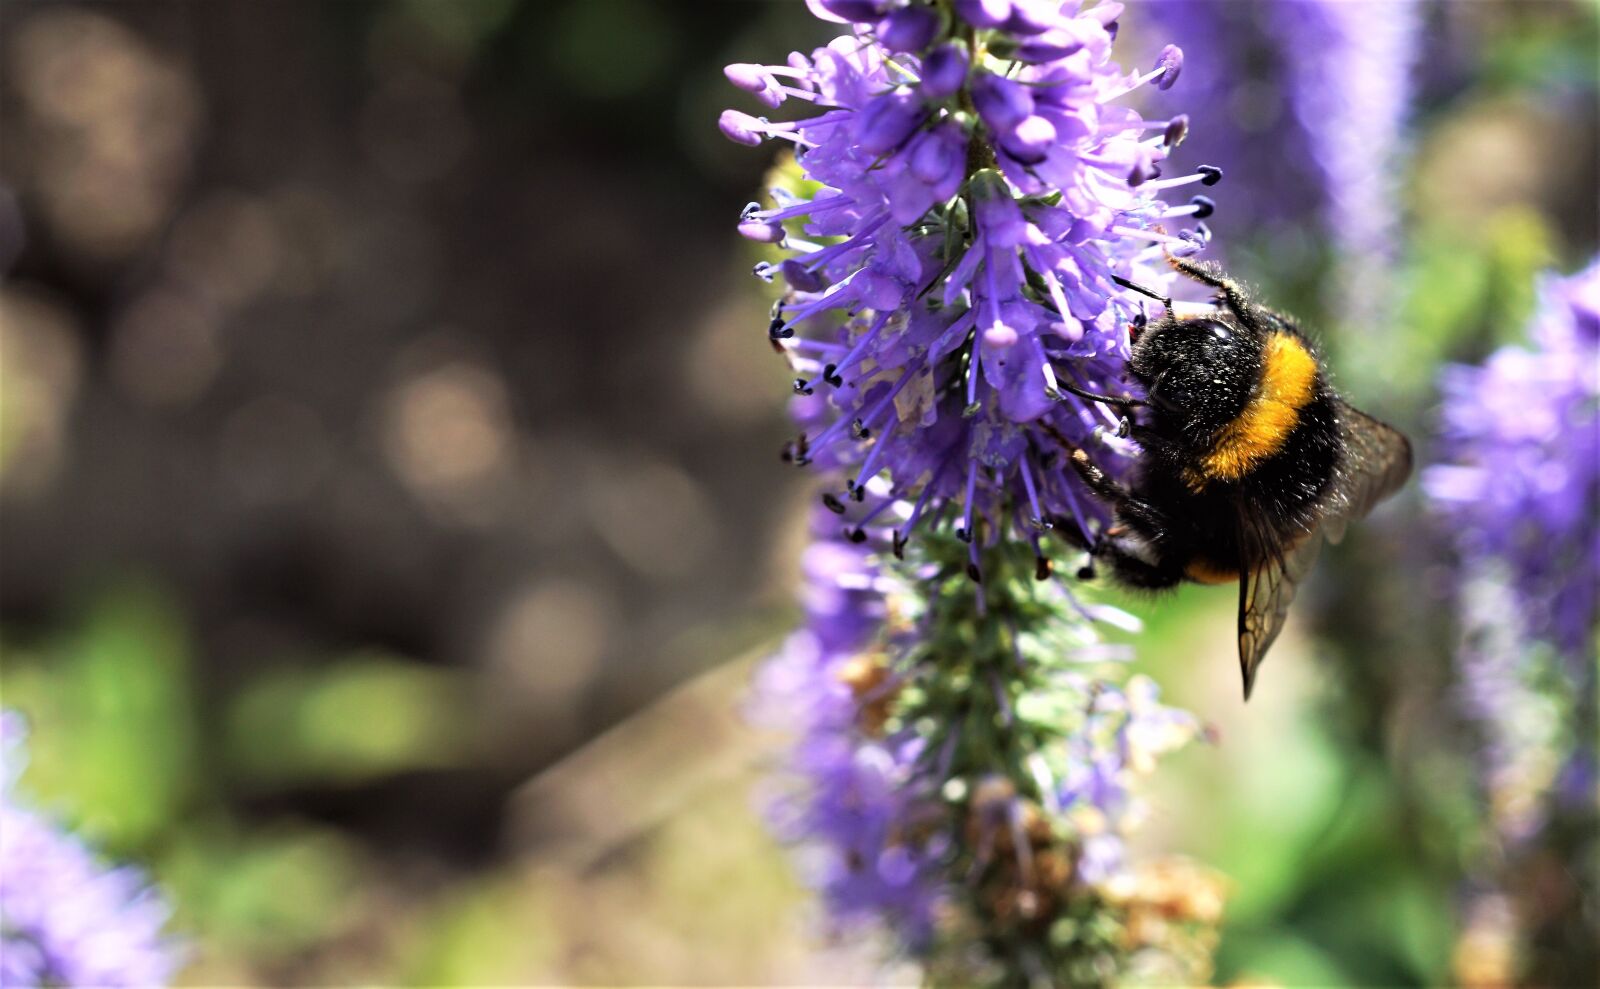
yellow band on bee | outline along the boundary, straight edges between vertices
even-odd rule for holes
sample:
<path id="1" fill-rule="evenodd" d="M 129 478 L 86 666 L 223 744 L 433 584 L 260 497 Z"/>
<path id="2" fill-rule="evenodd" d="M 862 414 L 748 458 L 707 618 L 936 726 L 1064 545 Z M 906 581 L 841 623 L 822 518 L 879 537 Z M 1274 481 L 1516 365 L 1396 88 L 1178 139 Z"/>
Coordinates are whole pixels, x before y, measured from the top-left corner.
<path id="1" fill-rule="evenodd" d="M 1185 569 L 1185 575 L 1189 580 L 1203 584 L 1223 584 L 1234 583 L 1239 580 L 1239 572 L 1235 569 L 1224 568 L 1202 558 L 1195 558 L 1189 562 Z"/>
<path id="2" fill-rule="evenodd" d="M 1236 481 L 1250 473 L 1259 463 L 1280 451 L 1298 423 L 1299 411 L 1311 400 L 1318 368 L 1315 359 L 1299 340 L 1289 334 L 1277 333 L 1269 337 L 1264 348 L 1262 377 L 1258 391 L 1240 414 L 1222 430 L 1212 448 L 1200 461 L 1199 477 L 1190 476 L 1191 483 L 1197 490 L 1210 480 Z"/>

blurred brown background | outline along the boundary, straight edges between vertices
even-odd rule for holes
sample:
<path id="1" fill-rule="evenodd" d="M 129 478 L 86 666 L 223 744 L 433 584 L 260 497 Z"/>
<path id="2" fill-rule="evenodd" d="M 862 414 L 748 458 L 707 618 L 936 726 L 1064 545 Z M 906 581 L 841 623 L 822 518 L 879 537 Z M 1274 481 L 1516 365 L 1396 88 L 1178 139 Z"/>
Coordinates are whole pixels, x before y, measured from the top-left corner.
<path id="1" fill-rule="evenodd" d="M 778 466 L 783 373 L 754 331 L 761 310 L 728 222 L 759 181 L 762 157 L 724 148 L 713 126 L 721 78 L 700 73 L 710 49 L 771 47 L 754 39 L 776 4 L 555 4 L 426 2 L 6 4 L 3 175 L 13 195 L 5 220 L 8 389 L 1 609 L 12 626 L 54 621 L 66 590 L 124 568 L 156 577 L 189 605 L 207 696 L 225 696 L 257 671 L 295 657 L 365 646 L 475 673 L 473 709 L 494 757 L 471 772 L 387 786 L 382 802 L 348 791 L 326 812 L 434 834 L 467 852 L 483 849 L 506 786 L 708 663 L 753 640 L 734 620 L 780 602 L 766 559 L 798 484 Z M 393 800 L 430 813 L 394 815 Z"/>
<path id="2" fill-rule="evenodd" d="M 177 742 L 140 733 L 169 763 L 149 766 L 151 777 L 181 774 L 167 812 L 202 813 L 250 836 L 263 823 L 292 821 L 295 834 L 355 840 L 362 851 L 313 861 L 382 872 L 422 863 L 430 890 L 532 841 L 508 826 L 512 791 L 531 776 L 667 689 L 761 642 L 785 624 L 788 565 L 771 550 L 795 520 L 802 481 L 775 456 L 784 434 L 782 364 L 766 348 L 744 248 L 730 222 L 758 184 L 765 157 L 728 145 L 715 130 L 728 96 L 719 65 L 739 53 L 785 50 L 824 36 L 799 4 L 497 1 L 8 3 L 0 10 L 0 262 L 8 268 L 3 296 L 3 428 L 0 428 L 0 610 L 8 653 L 7 704 L 26 703 L 48 765 L 48 728 L 81 739 L 102 725 L 108 749 L 132 730 L 185 724 Z M 119 602 L 170 625 L 183 668 L 164 680 L 121 655 L 108 692 L 174 693 L 114 730 L 104 709 L 61 700 L 93 689 L 73 682 L 82 648 Z M 244 979 L 259 963 L 278 979 L 318 978 L 305 948 L 329 931 L 259 945 L 263 918 L 246 910 L 237 931 L 249 960 L 217 961 L 230 942 L 201 921 L 212 969 Z M 159 821 L 139 828 L 111 801 L 87 823 L 115 851 L 164 861 L 187 841 Z M 524 799 L 527 833 L 560 828 Z M 238 871 L 226 854 L 200 871 Z"/>

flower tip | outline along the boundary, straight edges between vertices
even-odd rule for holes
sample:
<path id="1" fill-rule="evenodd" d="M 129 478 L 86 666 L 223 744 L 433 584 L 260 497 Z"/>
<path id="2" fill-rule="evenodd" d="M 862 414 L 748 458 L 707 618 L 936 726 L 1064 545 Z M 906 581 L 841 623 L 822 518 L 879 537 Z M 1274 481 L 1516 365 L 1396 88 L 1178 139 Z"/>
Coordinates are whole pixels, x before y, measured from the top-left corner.
<path id="1" fill-rule="evenodd" d="M 1016 329 L 1001 323 L 997 322 L 984 332 L 984 340 L 986 344 L 998 348 L 1008 348 L 1016 344 L 1019 338 Z"/>
<path id="2" fill-rule="evenodd" d="M 925 98 L 932 101 L 941 101 L 955 95 L 965 82 L 969 65 L 969 57 L 964 46 L 952 42 L 940 46 L 929 53 L 923 61 L 920 89 Z"/>
<path id="3" fill-rule="evenodd" d="M 761 93 L 767 88 L 768 78 L 765 71 L 761 66 L 751 63 L 733 63 L 724 67 L 724 75 L 733 85 L 754 93 Z"/>
<path id="4" fill-rule="evenodd" d="M 751 219 L 740 223 L 738 227 L 739 233 L 746 238 L 755 242 L 777 244 L 784 239 L 785 233 L 781 223 L 774 221 Z"/>
<path id="5" fill-rule="evenodd" d="M 920 6 L 906 6 L 893 11 L 879 21 L 876 30 L 879 42 L 886 49 L 897 52 L 921 52 L 931 44 L 939 30 L 939 16 L 932 8 Z"/>
<path id="6" fill-rule="evenodd" d="M 807 0 L 807 5 L 815 16 L 834 23 L 859 23 L 873 21 L 883 14 L 885 5 L 879 0 Z"/>
<path id="7" fill-rule="evenodd" d="M 762 142 L 763 137 L 760 131 L 761 122 L 748 114 L 728 108 L 719 116 L 718 127 L 724 135 L 736 143 L 751 146 L 759 146 Z"/>
<path id="8" fill-rule="evenodd" d="M 1084 15 L 1093 19 L 1108 29 L 1118 20 L 1125 8 L 1124 3 L 1114 2 L 1103 3 L 1084 12 Z"/>
<path id="9" fill-rule="evenodd" d="M 1156 81 L 1157 87 L 1162 90 L 1170 89 L 1180 76 L 1183 63 L 1183 54 L 1181 48 L 1175 45 L 1166 45 L 1159 54 L 1155 67 L 1162 70 L 1162 74 Z"/>
<path id="10" fill-rule="evenodd" d="M 955 0 L 955 11 L 958 17 L 970 25 L 981 29 L 996 28 L 1006 23 L 1012 14 L 1012 0 Z"/>

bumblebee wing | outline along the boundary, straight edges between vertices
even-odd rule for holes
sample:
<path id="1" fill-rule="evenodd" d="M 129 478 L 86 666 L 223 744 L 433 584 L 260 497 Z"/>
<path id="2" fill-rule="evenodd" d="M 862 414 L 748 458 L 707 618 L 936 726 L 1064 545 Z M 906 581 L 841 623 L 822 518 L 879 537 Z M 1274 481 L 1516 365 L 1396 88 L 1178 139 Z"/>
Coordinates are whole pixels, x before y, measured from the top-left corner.
<path id="1" fill-rule="evenodd" d="M 1322 525 L 1324 533 L 1331 542 L 1342 540 L 1348 521 L 1366 516 L 1375 505 L 1395 493 L 1405 482 L 1411 473 L 1413 460 L 1411 446 L 1406 437 L 1397 430 L 1341 401 L 1335 400 L 1344 450 L 1343 460 L 1335 476 Z"/>
<path id="2" fill-rule="evenodd" d="M 1238 640 L 1244 699 L 1250 698 L 1258 669 L 1267 651 L 1280 633 L 1299 585 L 1312 568 L 1321 549 L 1322 537 L 1319 532 L 1307 532 L 1295 545 L 1285 548 L 1260 524 L 1241 518 L 1241 547 L 1244 551 L 1243 559 L 1258 561 L 1253 567 L 1241 568 L 1238 622 Z"/>

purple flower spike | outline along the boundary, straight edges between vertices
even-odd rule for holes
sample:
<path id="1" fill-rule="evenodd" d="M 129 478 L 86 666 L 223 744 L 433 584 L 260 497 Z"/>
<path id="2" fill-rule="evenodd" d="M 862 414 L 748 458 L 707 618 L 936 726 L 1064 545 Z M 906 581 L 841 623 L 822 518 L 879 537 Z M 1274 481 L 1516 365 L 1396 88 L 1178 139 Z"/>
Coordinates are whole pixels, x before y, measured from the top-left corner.
<path id="1" fill-rule="evenodd" d="M 1168 207 L 1164 190 L 1209 181 L 1210 172 L 1153 182 L 1181 135 L 1180 117 L 1149 122 L 1117 101 L 1177 70 L 1128 75 L 1110 59 L 1116 10 L 1044 0 L 963 0 L 872 5 L 860 5 L 811 1 L 830 18 L 855 20 L 851 33 L 781 66 L 740 67 L 729 76 L 757 96 L 815 103 L 790 122 L 734 116 L 724 130 L 793 143 L 766 204 L 745 208 L 740 232 L 783 244 L 784 260 L 757 264 L 756 274 L 780 290 L 766 333 L 790 363 L 798 434 L 783 455 L 829 478 L 804 562 L 806 623 L 762 669 L 756 696 L 764 719 L 788 726 L 798 738 L 788 758 L 794 785 L 774 809 L 775 829 L 808 848 L 808 875 L 840 929 L 872 922 L 954 984 L 1077 984 L 1085 967 L 1111 974 L 1126 948 L 1059 938 L 1052 918 L 1116 909 L 1058 896 L 1099 895 L 1127 876 L 1122 834 L 1137 816 L 1131 781 L 1161 753 L 1194 735 L 1194 719 L 1156 703 L 1152 685 L 1114 679 L 1094 665 L 1127 657 L 1127 648 L 1099 643 L 1079 606 L 1051 582 L 1051 553 L 1077 554 L 1112 521 L 1063 451 L 1084 449 L 1112 479 L 1127 478 L 1136 448 L 1107 404 L 1081 398 L 1068 387 L 1133 397 L 1124 371 L 1131 329 L 1152 307 L 1129 283 L 1163 295 L 1174 278 L 1165 256 L 1199 250 L 1208 234 L 1193 224 L 1210 200 Z M 993 708 L 973 718 L 933 683 L 970 682 L 970 704 Z M 994 916 L 996 902 L 1043 912 L 1027 921 L 1040 938 Z M 982 977 L 962 978 L 962 965 L 982 962 Z M 1026 762 L 991 758 L 1023 748 Z M 1040 670 L 1025 684 L 1014 670 Z"/>
<path id="2" fill-rule="evenodd" d="M 1465 557 L 1501 559 L 1509 569 L 1528 637 L 1554 644 L 1569 656 L 1581 657 L 1600 616 L 1600 531 L 1593 523 L 1600 513 L 1600 342 L 1593 328 L 1600 319 L 1594 301 L 1600 290 L 1599 262 L 1566 281 L 1547 280 L 1540 290 L 1539 315 L 1532 329 L 1532 348 L 1508 347 L 1493 354 L 1482 368 L 1454 366 L 1442 373 L 1444 442 L 1449 459 L 1424 474 L 1425 487 L 1449 522 Z"/>
<path id="3" fill-rule="evenodd" d="M 1479 367 L 1451 366 L 1442 373 L 1442 458 L 1422 478 L 1440 526 L 1456 543 L 1457 700 L 1483 742 L 1475 764 L 1485 835 L 1494 848 L 1493 865 L 1477 878 L 1475 895 L 1505 901 L 1504 937 L 1513 955 L 1534 953 L 1556 930 L 1543 921 L 1551 892 L 1525 883 L 1530 863 L 1577 860 L 1596 828 L 1594 728 L 1598 696 L 1595 634 L 1600 623 L 1600 303 L 1599 258 L 1578 276 L 1543 279 L 1527 345 L 1500 348 Z"/>
<path id="4" fill-rule="evenodd" d="M 927 48 L 937 34 L 939 27 L 939 16 L 931 7 L 909 6 L 892 11 L 877 24 L 877 38 L 886 50 L 898 52 L 920 52 Z"/>
<path id="5" fill-rule="evenodd" d="M 723 129 L 747 144 L 765 138 L 794 142 L 797 168 L 816 190 L 806 198 L 775 192 L 774 207 L 744 221 L 779 222 L 790 232 L 784 243 L 804 268 L 782 268 L 790 293 L 780 301 L 770 337 L 785 350 L 798 377 L 836 417 L 794 447 L 790 458 L 823 469 L 851 469 L 845 496 L 859 502 L 869 481 L 883 479 L 890 497 L 928 501 L 916 522 L 940 518 L 983 527 L 987 540 L 1005 539 L 1012 497 L 1034 514 L 1062 513 L 1087 531 L 1102 523 L 1104 510 L 1060 457 L 1045 457 L 1065 436 L 1114 472 L 1126 470 L 1135 447 L 1113 435 L 1117 420 L 1103 407 L 1064 393 L 1061 384 L 1121 392 L 1129 323 L 1149 302 L 1113 280 L 1113 275 L 1159 291 L 1172 278 L 1162 255 L 1197 251 L 1207 236 L 1191 225 L 1206 203 L 1169 208 L 1156 197 L 1174 181 L 1153 182 L 1180 135 L 1180 117 L 1149 123 L 1114 101 L 1169 74 L 1176 62 L 1131 80 L 1110 58 L 1109 14 L 1097 8 L 1079 13 L 1059 3 L 963 2 L 955 6 L 963 23 L 989 23 L 995 51 L 1017 51 L 1022 44 L 1055 45 L 1059 58 L 975 70 L 964 39 L 938 36 L 920 63 L 888 51 L 874 34 L 858 32 L 779 66 L 736 71 L 747 86 L 763 75 L 781 79 L 789 96 L 814 93 L 819 112 L 788 122 L 725 114 Z M 999 323 L 1017 337 L 1002 348 L 981 335 Z M 1009 33 L 1013 16 L 1027 21 L 1028 36 Z M 776 239 L 778 230 L 764 225 L 745 234 Z M 917 3 L 895 11 L 932 10 Z"/>

